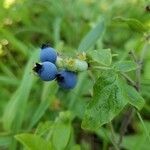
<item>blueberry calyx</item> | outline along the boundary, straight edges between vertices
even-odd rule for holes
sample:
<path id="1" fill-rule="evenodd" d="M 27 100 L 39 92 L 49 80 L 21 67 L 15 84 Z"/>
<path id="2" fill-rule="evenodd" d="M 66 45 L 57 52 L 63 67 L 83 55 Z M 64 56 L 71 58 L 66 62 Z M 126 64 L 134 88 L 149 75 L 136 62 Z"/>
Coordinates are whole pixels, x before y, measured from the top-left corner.
<path id="1" fill-rule="evenodd" d="M 56 80 L 60 82 L 61 82 L 65 79 L 64 78 L 61 74 L 57 74 L 56 76 Z"/>
<path id="2" fill-rule="evenodd" d="M 42 44 L 41 49 L 43 49 L 51 46 L 49 45 L 51 44 Z"/>
<path id="3" fill-rule="evenodd" d="M 41 70 L 42 69 L 42 65 L 38 63 L 36 63 L 33 69 L 34 72 L 38 73 L 40 69 Z"/>

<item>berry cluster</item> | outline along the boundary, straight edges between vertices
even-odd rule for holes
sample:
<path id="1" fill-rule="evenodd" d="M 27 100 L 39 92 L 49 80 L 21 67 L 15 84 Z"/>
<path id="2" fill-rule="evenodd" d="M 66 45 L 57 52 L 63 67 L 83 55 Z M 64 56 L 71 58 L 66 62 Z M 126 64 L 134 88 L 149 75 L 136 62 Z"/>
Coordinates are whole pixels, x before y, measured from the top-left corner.
<path id="1" fill-rule="evenodd" d="M 74 88 L 77 82 L 77 73 L 73 71 L 70 70 L 70 71 L 65 68 L 57 69 L 58 65 L 56 65 L 56 60 L 58 64 L 59 58 L 55 49 L 46 44 L 43 44 L 41 48 L 40 55 L 40 59 L 41 63 L 36 63 L 35 67 L 33 69 L 39 76 L 43 81 L 51 81 L 55 79 L 58 83 L 58 85 L 62 88 L 66 89 L 70 89 Z M 58 62 L 57 60 L 58 58 Z"/>

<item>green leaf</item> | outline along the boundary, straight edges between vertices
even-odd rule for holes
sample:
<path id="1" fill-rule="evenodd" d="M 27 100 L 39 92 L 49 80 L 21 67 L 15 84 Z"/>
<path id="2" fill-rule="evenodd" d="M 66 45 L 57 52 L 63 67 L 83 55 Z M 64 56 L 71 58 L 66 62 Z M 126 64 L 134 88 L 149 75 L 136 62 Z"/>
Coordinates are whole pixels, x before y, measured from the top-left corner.
<path id="1" fill-rule="evenodd" d="M 56 121 L 54 125 L 52 138 L 52 142 L 54 146 L 55 149 L 57 150 L 61 150 L 65 149 L 65 148 L 69 142 L 71 135 L 71 121 L 73 116 L 72 116 L 71 112 L 67 111 L 65 112 L 60 112 L 59 117 L 56 118 Z"/>
<path id="2" fill-rule="evenodd" d="M 136 32 L 143 33 L 149 30 L 148 29 L 144 24 L 141 24 L 143 23 L 139 21 L 139 20 L 131 18 L 127 19 L 127 18 L 119 17 L 117 17 L 113 19 L 121 22 L 125 22 L 129 27 L 132 31 Z"/>
<path id="3" fill-rule="evenodd" d="M 2 135 L 4 134 L 0 134 L 0 148 L 3 147 L 4 148 L 5 147 L 9 147 L 7 146 L 11 143 L 12 139 L 10 135 L 4 135 L 6 134 Z"/>
<path id="4" fill-rule="evenodd" d="M 111 71 L 107 72 L 105 72 L 101 74 L 99 78 L 96 82 L 94 86 L 94 94 L 92 99 L 89 103 L 85 112 L 84 118 L 83 119 L 82 126 L 84 129 L 93 130 L 94 130 L 100 127 L 104 124 L 110 122 L 113 118 L 119 114 L 119 113 L 124 107 L 127 103 L 126 98 L 127 100 L 124 90 L 122 83 L 122 82 L 118 77 L 118 76 L 115 72 Z"/>
<path id="5" fill-rule="evenodd" d="M 15 50 L 21 53 L 25 56 L 27 56 L 31 54 L 28 47 L 26 46 L 27 45 L 17 39 L 15 35 L 11 32 L 7 30 L 6 30 L 3 28 L 1 28 L 0 31 L 4 36 L 6 39 L 7 37 L 7 39 L 15 48 Z"/>
<path id="6" fill-rule="evenodd" d="M 138 110 L 142 109 L 145 103 L 144 99 L 142 97 L 135 89 L 134 87 L 133 89 L 133 87 L 126 84 L 125 86 L 126 92 L 128 96 L 128 100 L 131 105 L 135 106 Z"/>
<path id="7" fill-rule="evenodd" d="M 36 127 L 35 134 L 36 134 L 40 136 L 46 135 L 50 130 L 53 126 L 53 122 L 51 121 L 47 121 L 43 123 L 39 123 L 37 129 Z"/>
<path id="8" fill-rule="evenodd" d="M 9 131 L 9 130 L 18 131 L 21 126 L 21 125 L 23 121 L 26 108 L 27 103 L 31 89 L 35 79 L 33 74 L 31 74 L 31 70 L 33 66 L 33 62 L 36 62 L 39 54 L 39 51 L 35 51 L 31 57 L 29 61 L 26 66 L 25 70 L 24 70 L 22 82 L 21 82 L 19 87 L 18 88 L 14 93 L 9 101 L 9 102 L 5 108 L 4 114 L 3 117 L 3 124 L 5 129 Z"/>
<path id="9" fill-rule="evenodd" d="M 138 66 L 135 62 L 131 61 L 123 61 L 119 62 L 114 65 L 114 69 L 117 71 L 123 72 L 127 72 L 135 70 L 139 67 Z"/>
<path id="10" fill-rule="evenodd" d="M 2 84 L 6 85 L 4 84 L 9 85 L 11 86 L 12 84 L 14 86 L 19 85 L 19 81 L 16 79 L 11 78 L 6 76 L 1 76 L 0 74 L 0 82 L 2 86 Z"/>
<path id="11" fill-rule="evenodd" d="M 44 114 L 45 112 L 48 108 L 51 102 L 54 98 L 54 96 L 56 93 L 58 89 L 58 87 L 56 83 L 57 82 L 53 82 L 49 83 L 45 83 L 44 85 L 44 89 L 42 95 L 42 100 L 40 104 L 39 105 L 39 106 L 33 116 L 31 122 L 29 126 L 29 128 L 32 128 L 39 120 Z"/>
<path id="12" fill-rule="evenodd" d="M 103 33 L 105 29 L 104 20 L 102 19 L 88 34 L 84 37 L 80 44 L 78 48 L 78 51 L 87 51 L 90 47 L 94 45 L 99 38 L 103 36 Z"/>
<path id="13" fill-rule="evenodd" d="M 123 149 L 130 150 L 149 150 L 150 143 L 147 138 L 147 137 L 144 132 L 143 130 L 141 134 L 141 132 L 139 133 L 128 135 L 123 137 L 123 142 L 122 140 L 121 146 Z M 112 142 L 111 141 L 110 137 L 112 136 L 110 131 L 107 129 L 103 127 L 100 128 L 100 129 L 96 131 L 96 134 L 102 139 L 108 142 Z M 116 139 L 119 139 L 119 134 L 115 134 Z"/>
<path id="14" fill-rule="evenodd" d="M 73 90 L 73 92 L 71 92 L 68 94 L 69 102 L 69 109 L 75 114 L 73 115 L 77 115 L 80 118 L 84 117 L 83 116 L 84 110 L 86 106 L 86 103 L 87 102 L 83 101 L 82 96 L 86 90 L 88 90 L 88 86 L 83 88 L 83 85 L 86 81 L 87 86 L 88 84 L 87 80 L 88 76 L 87 72 L 81 72 L 78 76 L 78 82 L 76 86 Z M 85 89 L 86 87 L 87 89 Z"/>
<path id="15" fill-rule="evenodd" d="M 72 125 L 63 123 L 59 123 L 55 125 L 52 138 L 52 143 L 53 141 L 54 146 L 56 149 L 57 150 L 63 150 L 67 145 L 69 141 L 71 132 L 71 126 Z"/>
<path id="16" fill-rule="evenodd" d="M 123 141 L 121 145 L 122 147 L 128 150 L 134 150 L 132 149 L 139 150 L 149 150 L 150 144 L 146 136 L 144 135 L 146 134 L 140 134 L 142 135 L 136 134 L 138 135 L 135 135 L 131 136 L 133 135 L 127 136 L 125 136 Z"/>
<path id="17" fill-rule="evenodd" d="M 146 135 L 142 132 L 141 134 L 141 131 L 139 135 L 139 133 L 135 134 L 128 135 L 123 137 L 123 140 L 121 144 L 122 149 L 131 150 L 149 150 L 150 142 L 148 140 Z M 100 129 L 96 131 L 96 133 L 99 137 L 105 141 L 109 142 L 107 143 L 111 142 L 111 141 L 110 137 L 112 136 L 110 131 L 108 129 L 101 127 Z M 116 139 L 119 139 L 119 134 L 115 134 Z"/>
<path id="18" fill-rule="evenodd" d="M 109 49 L 105 49 L 101 50 L 95 50 L 91 51 L 88 53 L 88 57 L 92 59 L 92 61 L 96 62 L 102 65 L 109 66 L 111 65 L 112 59 L 111 50 Z"/>
<path id="19" fill-rule="evenodd" d="M 53 150 L 50 142 L 47 141 L 40 137 L 40 136 L 32 134 L 27 134 L 28 133 L 24 134 L 20 134 L 15 136 L 16 139 L 21 143 L 29 150 L 43 150 L 41 149 L 48 150 Z"/>
<path id="20" fill-rule="evenodd" d="M 137 114 L 137 115 L 139 119 L 140 120 L 144 130 L 146 136 L 149 141 L 150 144 L 150 134 L 148 129 L 143 119 L 142 118 L 142 117 L 138 111 Z"/>
<path id="21" fill-rule="evenodd" d="M 73 150 L 81 150 L 81 149 L 80 145 L 75 145 L 70 149 Z"/>

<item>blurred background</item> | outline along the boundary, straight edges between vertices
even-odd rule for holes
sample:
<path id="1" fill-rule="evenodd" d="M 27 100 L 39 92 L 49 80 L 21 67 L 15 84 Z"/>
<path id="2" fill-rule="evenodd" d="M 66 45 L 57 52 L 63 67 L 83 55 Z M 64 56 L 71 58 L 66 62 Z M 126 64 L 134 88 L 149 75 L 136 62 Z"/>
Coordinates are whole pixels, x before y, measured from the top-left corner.
<path id="1" fill-rule="evenodd" d="M 81 149 L 86 150 L 94 149 L 92 145 L 96 145 L 95 149 L 101 148 L 106 139 L 99 132 L 98 137 L 95 142 L 88 142 L 96 136 L 90 133 L 85 133 L 80 127 L 81 120 L 87 103 L 89 99 L 88 95 L 92 90 L 93 83 L 88 78 L 85 74 L 80 74 L 78 86 L 72 91 L 68 92 L 59 90 L 55 82 L 47 83 L 43 82 L 32 72 L 32 68 L 37 60 L 38 62 L 38 54 L 41 44 L 45 43 L 49 43 L 61 53 L 69 56 L 75 54 L 79 44 L 82 39 L 90 29 L 94 27 L 101 17 L 104 17 L 106 25 L 106 30 L 102 41 L 98 41 L 96 46 L 99 48 L 109 48 L 113 51 L 111 52 L 119 54 L 116 59 L 127 59 L 129 50 L 134 50 L 137 58 L 141 56 L 141 50 L 144 46 L 146 41 L 150 38 L 148 34 L 143 34 L 131 30 L 126 24 L 116 22 L 113 18 L 117 17 L 134 18 L 140 21 L 145 25 L 150 27 L 150 8 L 146 7 L 150 4 L 150 1 L 146 0 L 77 0 L 0 0 L 0 150 L 10 149 L 11 150 L 20 149 L 15 139 L 13 138 L 17 133 L 24 132 L 34 131 L 40 121 L 54 120 L 60 111 L 65 110 L 71 110 L 78 116 L 74 122 L 75 135 L 77 139 L 76 142 L 81 145 Z M 150 52 L 148 51 L 144 59 L 141 78 L 141 95 L 145 98 L 146 103 L 141 113 L 147 127 L 150 130 L 150 74 Z M 125 142 L 123 144 L 124 149 L 138 149 L 140 148 L 144 150 L 148 149 L 149 145 L 145 142 L 144 137 L 140 136 L 143 131 L 137 120 L 136 116 L 130 126 L 130 132 L 131 136 L 126 138 Z M 121 119 L 121 116 L 116 119 L 115 125 L 117 133 Z M 86 82 L 87 83 L 86 87 L 81 86 Z M 137 146 L 138 141 L 141 144 Z M 134 78 L 134 75 L 130 75 Z"/>

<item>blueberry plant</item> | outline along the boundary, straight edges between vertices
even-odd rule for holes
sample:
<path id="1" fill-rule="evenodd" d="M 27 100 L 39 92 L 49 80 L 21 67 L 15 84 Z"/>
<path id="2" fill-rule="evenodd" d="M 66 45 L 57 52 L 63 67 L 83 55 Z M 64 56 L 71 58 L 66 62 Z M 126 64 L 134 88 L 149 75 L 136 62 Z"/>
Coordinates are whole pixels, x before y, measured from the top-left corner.
<path id="1" fill-rule="evenodd" d="M 38 29 L 33 26 L 31 30 L 40 33 L 40 38 L 47 36 L 51 40 L 47 41 L 43 38 L 40 42 L 32 36 L 31 41 L 37 40 L 38 44 L 34 51 L 30 52 L 27 46 L 14 38 L 6 29 L 0 29 L 0 32 L 10 41 L 14 43 L 14 49 L 21 49 L 20 52 L 28 61 L 24 71 L 21 70 L 22 80 L 18 83 L 15 77 L 10 81 L 8 77 L 6 81 L 18 86 L 3 110 L 3 115 L 0 121 L 0 126 L 3 132 L 0 132 L 0 149 L 17 150 L 23 149 L 32 150 L 97 150 L 101 149 L 105 150 L 109 149 L 122 150 L 120 149 L 134 150 L 148 150 L 150 145 L 150 135 L 149 131 L 150 127 L 149 118 L 149 100 L 150 96 L 149 91 L 149 80 L 144 79 L 149 77 L 149 59 L 145 60 L 146 57 L 150 58 L 149 54 L 150 46 L 150 38 L 149 21 L 147 24 L 134 17 L 113 17 L 109 14 L 100 16 L 97 21 L 91 23 L 89 32 L 87 32 L 89 19 L 93 17 L 91 11 L 82 14 L 83 10 L 79 7 L 75 8 L 73 15 L 68 13 L 68 8 L 73 10 L 76 2 L 71 1 L 70 7 L 65 8 L 58 5 L 57 1 L 53 0 L 49 3 L 54 7 L 47 9 L 47 0 L 45 4 L 39 0 L 40 8 L 36 10 L 34 17 L 40 15 L 38 12 L 42 5 L 53 17 L 49 18 L 51 22 L 56 18 L 53 25 L 54 34 L 49 33 L 49 24 L 45 22 L 41 19 Z M 16 33 L 27 32 L 24 37 L 29 36 L 31 21 L 27 19 L 24 24 L 29 27 L 15 33 L 20 39 L 21 37 Z M 83 27 L 79 28 L 79 25 L 75 23 L 71 27 L 67 20 L 73 21 L 81 16 L 80 20 L 84 20 Z M 10 70 L 0 63 L 0 68 L 8 74 L 12 74 Z M 65 47 L 60 39 L 62 33 L 62 39 L 69 44 Z M 43 36 L 41 34 L 41 23 L 46 28 L 42 32 Z M 25 61 L 18 56 L 20 62 L 25 66 Z M 149 4 L 144 11 L 149 14 Z M 48 15 L 40 17 L 48 19 Z M 70 17 L 60 20 L 66 15 Z M 95 6 L 98 14 L 100 9 Z M 26 13 L 30 16 L 27 10 L 22 10 Z M 104 4 L 101 9 L 106 9 Z M 55 15 L 56 9 L 59 16 Z M 80 11 L 82 15 L 77 16 Z M 81 41 L 79 35 L 83 36 Z M 91 7 L 93 2 L 89 2 Z M 26 19 L 24 14 L 22 19 Z M 15 64 L 15 60 L 10 62 Z M 44 42 L 47 44 L 39 45 Z M 33 45 L 29 48 L 34 49 Z M 20 68 L 16 67 L 17 72 Z M 60 32 L 60 23 L 62 30 Z M 0 75 L 0 81 L 3 79 Z M 131 39 L 128 35 L 133 36 Z M 73 44 L 72 48 L 68 47 Z M 128 4 L 126 10 L 128 10 Z M 3 90 L 0 85 L 0 89 Z"/>
<path id="2" fill-rule="evenodd" d="M 57 118 L 53 121 L 48 121 L 39 124 L 34 134 L 25 133 L 14 136 L 26 147 L 34 150 L 43 148 L 47 150 L 80 149 L 79 145 L 73 145 L 74 142 L 73 137 L 73 128 L 71 125 L 74 119 L 81 113 L 83 113 L 80 117 L 82 121 L 81 125 L 82 129 L 90 131 L 94 133 L 99 131 L 103 125 L 108 124 L 111 129 L 112 135 L 115 136 L 114 130 L 112 126 L 112 121 L 122 112 L 125 107 L 130 107 L 127 111 L 128 115 L 125 119 L 121 133 L 120 138 L 118 142 L 116 140 L 118 139 L 111 139 L 115 149 L 119 149 L 122 141 L 123 136 L 128 125 L 132 117 L 136 112 L 140 118 L 139 111 L 143 108 L 144 104 L 144 100 L 139 93 L 140 87 L 138 77 L 141 71 L 142 60 L 137 61 L 134 55 L 134 51 L 129 51 L 128 55 L 130 56 L 128 60 L 113 61 L 117 55 L 116 53 L 112 53 L 111 49 L 107 48 L 108 49 L 88 49 L 95 44 L 97 40 L 103 36 L 105 24 L 103 20 L 101 20 L 94 29 L 89 32 L 81 42 L 79 46 L 77 55 L 71 58 L 57 53 L 56 50 L 48 45 L 42 45 L 40 52 L 40 59 L 41 63 L 37 63 L 33 69 L 39 76 L 43 81 L 49 81 L 56 80 L 59 86 L 63 96 L 66 91 L 69 97 L 69 90 L 75 91 L 75 96 L 74 100 L 70 104 L 70 110 L 68 111 L 60 112 Z M 81 106 L 83 112 L 76 112 L 77 110 L 72 109 L 76 104 L 78 97 L 78 92 L 82 92 L 82 88 L 85 88 L 89 83 L 84 82 L 84 78 L 88 78 L 93 85 L 93 90 L 91 91 L 89 96 L 90 98 L 88 102 L 85 107 Z M 132 19 L 114 18 L 120 21 L 122 21 L 128 24 L 134 30 L 146 31 L 146 27 L 143 26 L 139 21 Z M 127 74 L 132 71 L 135 71 L 137 75 L 137 78 L 134 82 Z M 85 105 L 81 103 L 80 105 Z"/>

